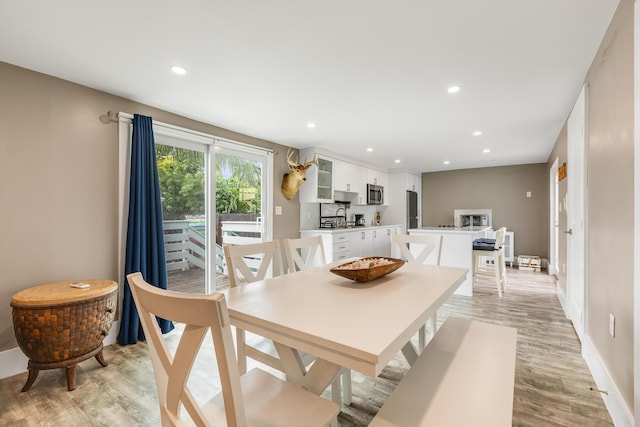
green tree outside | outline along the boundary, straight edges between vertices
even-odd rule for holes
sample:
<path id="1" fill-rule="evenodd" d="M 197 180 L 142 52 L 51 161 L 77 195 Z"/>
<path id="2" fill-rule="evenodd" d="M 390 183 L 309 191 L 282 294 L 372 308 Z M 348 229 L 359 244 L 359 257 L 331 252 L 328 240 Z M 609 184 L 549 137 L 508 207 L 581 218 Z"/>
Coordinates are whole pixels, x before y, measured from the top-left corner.
<path id="1" fill-rule="evenodd" d="M 169 220 L 184 219 L 188 216 L 204 216 L 205 188 L 204 153 L 169 146 L 157 145 L 156 150 L 164 219 Z M 216 213 L 253 213 L 260 212 L 261 206 L 261 166 L 255 162 L 235 157 L 218 154 L 216 158 Z"/>

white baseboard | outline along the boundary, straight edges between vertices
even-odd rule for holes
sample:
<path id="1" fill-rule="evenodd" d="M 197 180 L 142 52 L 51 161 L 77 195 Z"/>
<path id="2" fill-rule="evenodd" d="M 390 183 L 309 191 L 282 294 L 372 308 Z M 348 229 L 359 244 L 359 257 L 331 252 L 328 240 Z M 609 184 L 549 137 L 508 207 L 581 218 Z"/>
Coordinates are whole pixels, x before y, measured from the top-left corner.
<path id="1" fill-rule="evenodd" d="M 0 352 L 0 379 L 7 378 L 27 371 L 27 366 L 28 360 L 19 347 L 17 347 L 12 349 Z"/>
<path id="2" fill-rule="evenodd" d="M 634 417 L 633 412 L 626 404 L 620 393 L 618 388 L 612 378 L 589 337 L 585 336 L 582 347 L 582 354 L 585 359 L 597 386 L 599 390 L 606 390 L 608 394 L 600 393 L 608 410 L 613 422 L 616 427 L 630 427 L 634 425 Z"/>
<path id="3" fill-rule="evenodd" d="M 560 284 L 556 284 L 557 292 L 557 296 L 563 310 L 567 318 L 569 317 L 569 313 L 567 309 L 567 301 L 566 296 L 563 291 L 559 285 Z"/>
<path id="4" fill-rule="evenodd" d="M 106 346 L 113 344 L 117 341 L 117 338 L 119 330 L 119 321 L 114 321 L 112 324 L 111 328 L 107 337 L 106 336 L 103 342 L 103 345 Z"/>
<path id="5" fill-rule="evenodd" d="M 582 355 L 585 360 L 590 371 L 599 390 L 606 390 L 608 394 L 600 393 L 615 426 L 618 427 L 634 426 L 634 420 L 633 412 L 628 408 L 617 387 L 589 337 L 585 334 L 582 338 Z M 557 285 L 557 295 L 565 314 L 569 319 L 568 302 L 566 296 L 560 287 Z"/>
<path id="6" fill-rule="evenodd" d="M 0 379 L 7 378 L 27 371 L 27 366 L 28 360 L 19 347 L 17 347 L 12 349 L 0 352 Z M 108 335 L 103 342 L 104 346 L 110 345 L 116 342 L 119 329 L 119 321 L 114 321 Z"/>

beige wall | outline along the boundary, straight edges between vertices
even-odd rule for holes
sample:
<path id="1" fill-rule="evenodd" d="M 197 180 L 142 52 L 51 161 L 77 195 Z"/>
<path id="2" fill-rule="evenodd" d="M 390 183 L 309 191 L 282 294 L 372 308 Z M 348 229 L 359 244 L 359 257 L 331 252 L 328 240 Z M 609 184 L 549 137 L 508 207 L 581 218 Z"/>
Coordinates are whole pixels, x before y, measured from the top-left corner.
<path id="1" fill-rule="evenodd" d="M 535 255 L 548 259 L 548 171 L 545 163 L 522 165 L 488 168 L 470 169 L 428 173 L 422 173 L 422 225 L 453 224 L 453 210 L 457 208 L 464 209 L 493 209 L 493 228 L 505 226 L 509 231 L 514 231 L 515 255 Z M 525 197 L 530 190 L 532 198 Z"/>
<path id="2" fill-rule="evenodd" d="M 633 1 L 623 0 L 587 75 L 588 92 L 587 205 L 587 332 L 630 408 L 633 407 L 633 236 L 634 191 L 633 186 L 634 165 L 633 44 Z M 609 313 L 616 315 L 616 338 L 611 338 L 608 332 Z"/>
<path id="3" fill-rule="evenodd" d="M 197 122 L 108 94 L 0 62 L 0 201 L 0 323 L 0 352 L 16 346 L 12 327 L 10 299 L 17 291 L 35 285 L 58 280 L 93 278 L 117 279 L 117 235 L 118 204 L 117 123 L 103 124 L 98 118 L 109 110 L 150 115 L 156 120 L 255 145 L 274 149 L 278 152 L 274 159 L 274 205 L 283 206 L 283 216 L 274 217 L 274 238 L 298 237 L 299 205 L 297 198 L 287 202 L 279 191 L 282 175 L 287 169 L 285 147 Z"/>
<path id="4" fill-rule="evenodd" d="M 586 77 L 587 91 L 587 143 L 586 249 L 587 253 L 586 274 L 587 295 L 586 306 L 586 332 L 629 408 L 633 411 L 633 323 L 633 244 L 634 157 L 633 42 L 633 0 L 621 0 L 617 10 Z M 555 156 L 566 160 L 567 143 L 565 133 L 561 134 L 550 158 L 549 167 Z M 616 316 L 616 337 L 611 337 L 608 331 L 609 314 Z M 566 262 L 566 251 L 563 255 Z"/>

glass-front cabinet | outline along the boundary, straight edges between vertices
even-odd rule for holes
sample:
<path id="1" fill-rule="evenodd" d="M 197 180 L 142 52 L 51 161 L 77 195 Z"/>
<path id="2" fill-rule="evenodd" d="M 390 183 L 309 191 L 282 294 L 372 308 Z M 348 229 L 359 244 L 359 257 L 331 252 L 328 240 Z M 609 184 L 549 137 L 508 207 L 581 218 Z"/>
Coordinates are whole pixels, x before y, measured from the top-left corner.
<path id="1" fill-rule="evenodd" d="M 307 180 L 302 183 L 299 194 L 299 198 L 300 202 L 313 203 L 321 202 L 323 203 L 332 202 L 334 198 L 334 166 L 332 160 L 318 154 L 317 160 L 317 164 L 309 168 L 306 173 Z M 300 159 L 313 159 L 317 153 L 313 150 L 304 149 L 300 151 Z"/>
<path id="2" fill-rule="evenodd" d="M 333 200 L 333 162 L 329 160 L 321 158 L 318 158 L 317 177 L 317 187 L 316 195 L 319 200 Z"/>

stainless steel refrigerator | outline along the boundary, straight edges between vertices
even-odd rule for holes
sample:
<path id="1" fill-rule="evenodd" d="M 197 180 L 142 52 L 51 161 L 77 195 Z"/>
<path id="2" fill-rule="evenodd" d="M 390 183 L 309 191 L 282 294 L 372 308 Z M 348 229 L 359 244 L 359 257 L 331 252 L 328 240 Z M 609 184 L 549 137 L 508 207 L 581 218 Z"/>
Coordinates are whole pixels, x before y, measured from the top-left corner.
<path id="1" fill-rule="evenodd" d="M 407 214 L 406 223 L 406 230 L 417 228 L 418 226 L 418 196 L 417 192 L 408 190 L 406 198 L 406 210 Z"/>

